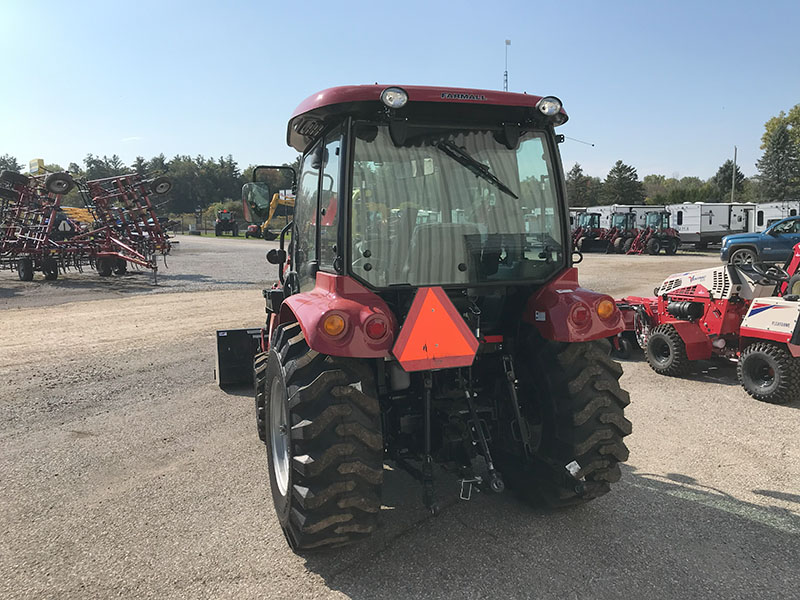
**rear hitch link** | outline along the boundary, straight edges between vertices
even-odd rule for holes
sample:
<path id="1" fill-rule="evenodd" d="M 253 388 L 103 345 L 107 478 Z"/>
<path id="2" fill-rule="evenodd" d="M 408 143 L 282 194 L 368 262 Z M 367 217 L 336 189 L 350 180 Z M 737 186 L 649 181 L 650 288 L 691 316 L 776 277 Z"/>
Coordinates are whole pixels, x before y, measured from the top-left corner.
<path id="1" fill-rule="evenodd" d="M 496 493 L 500 493 L 504 491 L 505 485 L 500 474 L 496 471 L 486 439 L 475 406 L 472 387 L 468 384 L 465 390 L 465 394 L 471 417 L 471 421 L 476 433 L 481 450 L 487 465 L 487 481 L 489 489 Z"/>
<path id="2" fill-rule="evenodd" d="M 433 461 L 431 453 L 431 449 L 432 389 L 432 378 L 430 372 L 426 372 L 424 379 L 424 426 L 425 444 L 422 466 L 423 502 L 426 508 L 433 516 L 438 515 L 439 511 L 439 507 L 435 500 L 435 495 L 433 471 Z"/>

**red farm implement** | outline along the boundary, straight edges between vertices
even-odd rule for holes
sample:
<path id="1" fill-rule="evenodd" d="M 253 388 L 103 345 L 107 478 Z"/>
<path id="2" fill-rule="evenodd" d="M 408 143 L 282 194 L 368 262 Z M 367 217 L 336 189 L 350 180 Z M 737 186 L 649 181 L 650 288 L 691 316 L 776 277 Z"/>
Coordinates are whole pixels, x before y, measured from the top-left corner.
<path id="1" fill-rule="evenodd" d="M 167 234 L 161 226 L 149 197 L 153 194 L 159 195 L 167 193 L 173 187 L 166 177 L 147 179 L 137 174 L 130 174 L 95 180 L 76 180 L 77 186 L 87 208 L 95 219 L 92 229 L 75 237 L 72 241 L 87 242 L 92 246 L 91 256 L 99 275 L 108 276 L 113 272 L 121 274 L 127 270 L 128 263 L 151 269 L 156 277 L 158 267 L 157 262 L 158 255 L 166 256 L 170 249 L 170 242 Z"/>
<path id="2" fill-rule="evenodd" d="M 149 180 L 134 174 L 94 181 L 74 180 L 68 173 L 52 173 L 44 177 L 30 177 L 5 170 L 0 176 L 0 265 L 16 269 L 21 280 L 32 281 L 35 271 L 41 271 L 47 280 L 57 279 L 59 272 L 71 268 L 80 270 L 87 265 L 94 266 L 101 276 L 124 273 L 130 263 L 157 271 L 156 255 L 169 253 L 170 243 L 156 216 L 149 198 L 150 193 L 163 194 L 170 190 L 171 184 L 164 178 Z M 61 197 L 76 185 L 95 222 L 81 225 L 68 217 L 61 207 Z"/>
<path id="3" fill-rule="evenodd" d="M 681 241 L 676 230 L 670 226 L 670 214 L 664 211 L 660 212 L 654 212 L 646 213 L 646 226 L 623 244 L 623 251 L 627 254 L 641 254 L 645 252 L 652 255 L 657 255 L 663 250 L 668 255 L 676 254 Z"/>
<path id="4" fill-rule="evenodd" d="M 70 240 L 78 231 L 78 226 L 60 211 L 61 196 L 73 187 L 72 179 L 66 173 L 54 173 L 45 177 L 30 177 L 5 170 L 0 176 L 0 262 L 3 266 L 16 269 L 21 280 L 32 281 L 35 271 L 41 271 L 47 281 L 56 279 L 59 271 L 73 256 Z"/>

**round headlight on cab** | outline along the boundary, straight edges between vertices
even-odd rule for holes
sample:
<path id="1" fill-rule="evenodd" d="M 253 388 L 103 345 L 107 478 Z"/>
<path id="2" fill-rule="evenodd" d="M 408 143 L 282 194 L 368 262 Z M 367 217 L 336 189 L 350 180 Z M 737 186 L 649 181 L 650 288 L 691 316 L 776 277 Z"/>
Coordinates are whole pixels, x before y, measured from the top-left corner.
<path id="1" fill-rule="evenodd" d="M 557 114 L 561 111 L 562 105 L 561 101 L 558 98 L 551 96 L 540 98 L 535 107 L 546 116 L 553 116 Z"/>
<path id="2" fill-rule="evenodd" d="M 408 102 L 408 95 L 403 89 L 396 87 L 385 88 L 381 94 L 381 101 L 388 107 L 394 109 L 402 108 Z"/>

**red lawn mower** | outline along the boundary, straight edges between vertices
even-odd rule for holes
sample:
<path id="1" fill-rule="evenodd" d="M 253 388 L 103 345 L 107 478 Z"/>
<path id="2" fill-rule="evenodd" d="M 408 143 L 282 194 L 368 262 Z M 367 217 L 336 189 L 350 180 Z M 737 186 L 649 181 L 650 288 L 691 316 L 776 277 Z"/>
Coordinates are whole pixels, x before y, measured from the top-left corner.
<path id="1" fill-rule="evenodd" d="M 627 297 L 617 301 L 627 329 L 614 340 L 615 348 L 623 354 L 629 353 L 632 337 L 644 351 L 649 364 L 659 375 L 680 376 L 689 372 L 694 362 L 717 357 L 737 361 L 738 380 L 749 394 L 760 401 L 781 404 L 800 399 L 800 243 L 784 267 L 765 263 L 729 265 L 672 275 L 656 288 L 654 297 Z"/>

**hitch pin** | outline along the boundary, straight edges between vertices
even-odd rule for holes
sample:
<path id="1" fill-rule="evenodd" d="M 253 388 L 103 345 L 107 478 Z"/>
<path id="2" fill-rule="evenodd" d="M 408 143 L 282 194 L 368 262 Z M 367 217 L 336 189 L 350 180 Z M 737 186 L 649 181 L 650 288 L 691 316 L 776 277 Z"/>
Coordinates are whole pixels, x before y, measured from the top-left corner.
<path id="1" fill-rule="evenodd" d="M 473 488 L 473 484 L 481 485 L 483 480 L 480 476 L 476 476 L 469 479 L 464 479 L 460 480 L 461 487 L 460 494 L 460 499 L 468 502 L 471 498 Z M 479 490 L 481 488 L 476 488 Z"/>

